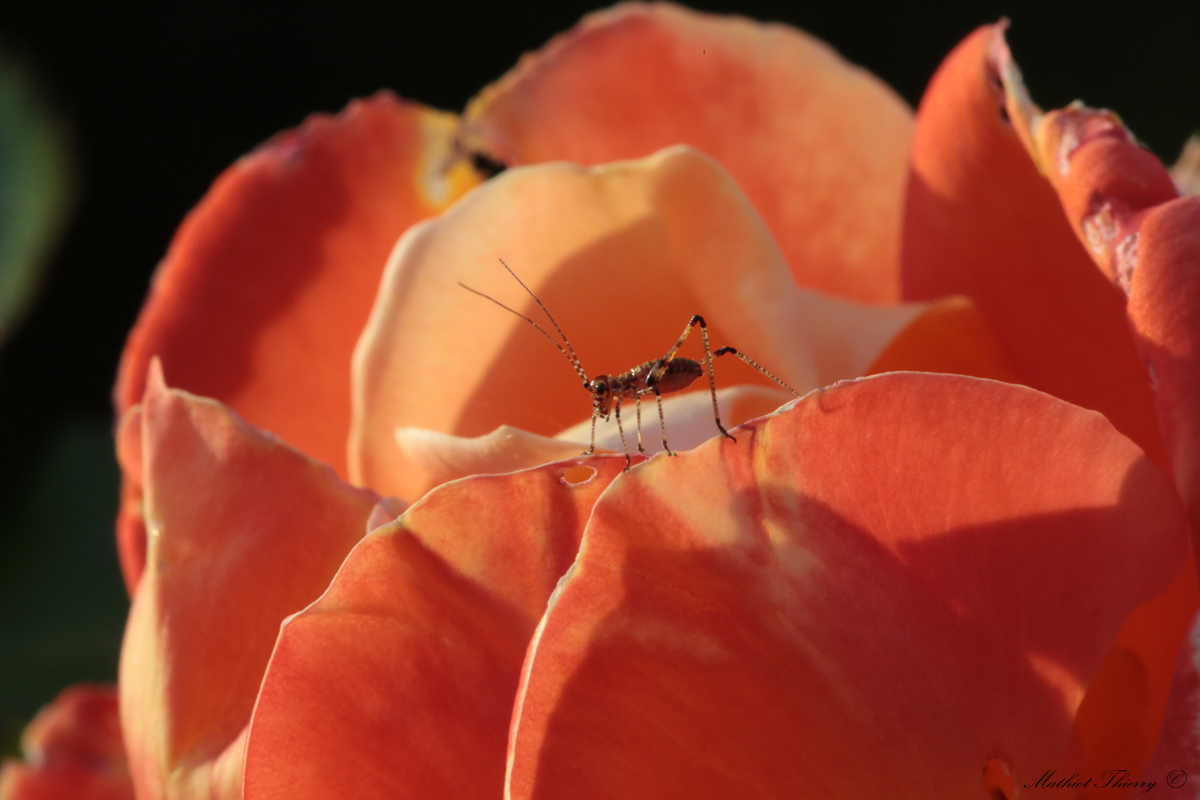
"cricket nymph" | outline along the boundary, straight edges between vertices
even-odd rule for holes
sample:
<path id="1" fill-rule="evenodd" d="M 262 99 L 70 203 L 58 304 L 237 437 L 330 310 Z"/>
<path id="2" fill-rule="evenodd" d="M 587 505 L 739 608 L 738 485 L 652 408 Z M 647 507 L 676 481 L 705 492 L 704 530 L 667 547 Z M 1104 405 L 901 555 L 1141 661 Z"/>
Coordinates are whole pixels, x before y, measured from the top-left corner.
<path id="1" fill-rule="evenodd" d="M 702 363 L 675 355 L 695 325 L 701 329 L 715 424 L 724 437 L 737 441 L 720 422 L 712 367 L 713 359 L 726 354 L 734 355 L 794 395 L 799 395 L 769 371 L 732 347 L 722 347 L 713 354 L 710 349 L 706 323 L 700 315 L 693 315 L 675 345 L 661 358 L 645 362 L 630 370 L 615 376 L 605 374 L 589 379 L 569 341 L 544 305 L 501 259 L 503 266 L 540 307 L 562 339 L 562 344 L 531 319 L 485 294 L 460 283 L 463 288 L 492 302 L 529 323 L 555 345 L 569 361 L 593 399 L 590 448 L 582 455 L 592 455 L 595 450 L 596 420 L 615 416 L 626 459 L 626 471 L 631 467 L 631 461 L 621 422 L 621 407 L 624 402 L 634 401 L 637 417 L 637 450 L 645 455 L 641 437 L 640 399 L 653 394 L 658 407 L 663 447 L 668 456 L 674 456 L 667 443 L 661 395 L 680 391 L 689 386 L 706 371 Z"/>

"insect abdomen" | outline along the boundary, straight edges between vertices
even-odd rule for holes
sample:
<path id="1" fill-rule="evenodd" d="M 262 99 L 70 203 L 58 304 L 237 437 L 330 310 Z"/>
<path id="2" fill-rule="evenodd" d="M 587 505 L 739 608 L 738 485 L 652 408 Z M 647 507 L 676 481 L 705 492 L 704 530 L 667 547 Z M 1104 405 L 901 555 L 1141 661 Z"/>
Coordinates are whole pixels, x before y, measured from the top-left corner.
<path id="1" fill-rule="evenodd" d="M 657 382 L 657 386 L 662 395 L 682 390 L 688 386 L 703 374 L 703 369 L 699 362 L 689 359 L 676 357 L 668 363 L 664 373 Z"/>

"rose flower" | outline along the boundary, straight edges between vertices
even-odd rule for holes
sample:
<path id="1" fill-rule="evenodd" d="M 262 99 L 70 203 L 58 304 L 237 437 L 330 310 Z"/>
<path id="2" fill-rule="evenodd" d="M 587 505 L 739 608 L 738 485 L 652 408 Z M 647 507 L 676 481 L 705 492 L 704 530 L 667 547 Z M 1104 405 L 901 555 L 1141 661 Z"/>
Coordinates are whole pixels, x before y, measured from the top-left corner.
<path id="1" fill-rule="evenodd" d="M 1199 525 L 1200 209 L 1110 113 L 1075 106 L 1046 115 L 1028 100 L 998 25 L 978 29 L 946 58 L 915 115 L 882 83 L 799 31 L 660 5 L 626 5 L 590 16 L 484 91 L 459 117 L 381 95 L 277 137 L 229 168 L 179 229 L 124 353 L 116 390 L 124 487 L 117 546 L 133 603 L 121 657 L 119 707 L 101 688 L 78 688 L 45 710 L 26 735 L 27 762 L 6 765 L 0 796 L 186 798 L 778 798 L 1122 796 L 1196 765 L 1197 676 L 1185 634 L 1198 604 L 1188 533 Z M 624 406 L 627 465 L 615 417 L 599 425 L 590 457 L 591 399 L 565 351 L 575 352 L 585 381 L 662 356 L 695 313 L 704 316 L 712 348 L 734 345 L 804 396 L 798 400 L 737 359 L 714 360 L 721 418 L 733 438 L 719 437 L 706 378 L 663 401 L 668 457 L 651 395 Z M 712 368 L 694 331 L 679 354 Z M 538 297 L 566 338 L 499 263 L 502 258 Z"/>

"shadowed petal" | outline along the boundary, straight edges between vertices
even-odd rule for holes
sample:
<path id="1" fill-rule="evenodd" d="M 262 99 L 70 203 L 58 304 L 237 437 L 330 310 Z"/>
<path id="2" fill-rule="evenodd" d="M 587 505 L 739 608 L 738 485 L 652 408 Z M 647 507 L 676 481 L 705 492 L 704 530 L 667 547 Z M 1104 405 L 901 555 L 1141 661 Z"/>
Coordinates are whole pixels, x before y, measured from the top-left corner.
<path id="1" fill-rule="evenodd" d="M 902 260 L 904 297 L 921 300 L 949 294 L 968 295 L 995 329 L 1024 383 L 1086 408 L 1101 411 L 1157 463 L 1166 465 L 1148 380 L 1131 341 L 1119 294 L 1098 274 L 1064 218 L 1057 198 L 1030 160 L 1010 121 L 1015 115 L 1006 105 L 996 56 L 1003 41 L 1000 26 L 984 26 L 973 33 L 950 54 L 934 76 L 918 111 L 905 215 Z"/>
<path id="2" fill-rule="evenodd" d="M 222 401 L 257 426 L 269 429 L 305 452 L 344 473 L 346 438 L 350 420 L 349 363 L 356 339 L 366 321 L 388 253 L 406 227 L 441 210 L 477 180 L 467 167 L 448 160 L 457 119 L 383 94 L 353 103 L 339 116 L 314 115 L 299 130 L 281 134 L 227 169 L 181 226 L 154 280 L 153 288 L 125 348 L 115 391 L 118 413 L 141 400 L 149 359 L 160 356 L 178 387 Z"/>
<path id="3" fill-rule="evenodd" d="M 65 690 L 38 714 L 26 729 L 22 738 L 24 763 L 6 760 L 0 770 L 0 800 L 133 800 L 134 795 L 120 729 L 116 688 L 104 686 L 78 685 Z"/>
<path id="4" fill-rule="evenodd" d="M 491 800 L 502 796 L 506 745 L 513 700 L 526 647 L 554 587 L 574 559 L 593 502 L 625 466 L 621 457 L 595 457 L 504 476 L 480 476 L 442 486 L 430 493 L 393 524 L 375 531 L 353 550 L 322 599 L 285 623 L 268 670 L 250 732 L 245 775 L 245 800 L 351 797 L 358 799 L 410 797 L 426 800 Z M 593 474 L 583 481 L 573 474 L 579 469 Z"/>
<path id="5" fill-rule="evenodd" d="M 145 519 L 149 531 L 146 566 L 133 600 L 120 662 L 121 714 L 135 783 L 142 797 L 239 797 L 245 730 L 281 621 L 319 596 L 352 546 L 364 535 L 366 521 L 377 497 L 339 482 L 330 467 L 310 459 L 271 436 L 248 425 L 221 404 L 166 387 L 154 361 L 141 408 Z"/>
<path id="6" fill-rule="evenodd" d="M 445 214 L 407 232 L 390 260 L 374 311 L 354 357 L 354 424 L 350 442 L 352 480 L 401 497 L 418 498 L 436 480 L 394 447 L 394 430 L 415 427 L 466 437 L 481 436 L 504 424 L 547 437 L 589 417 L 592 398 L 568 359 L 525 321 L 461 287 L 460 282 L 521 312 L 554 335 L 551 322 L 497 261 L 503 258 L 555 316 L 588 376 L 620 373 L 667 353 L 695 313 L 705 316 L 712 350 L 729 344 L 758 361 L 798 391 L 861 374 L 894 335 L 923 310 L 920 306 L 870 307 L 797 289 L 773 238 L 729 175 L 712 160 L 688 148 L 671 148 L 644 160 L 586 169 L 563 163 L 509 170 L 468 195 Z M 730 357 L 717 370 L 722 383 L 776 384 Z M 679 355 L 704 360 L 700 331 L 695 330 Z"/>
<path id="7" fill-rule="evenodd" d="M 1159 785 L 1178 789 L 1189 785 L 1181 797 L 1194 798 L 1199 790 L 1194 785 L 1200 777 L 1200 616 L 1197 616 L 1184 639 L 1178 658 L 1176 671 L 1171 690 L 1170 706 L 1162 728 L 1158 747 L 1142 774 L 1142 779 L 1158 781 Z"/>
<path id="8" fill-rule="evenodd" d="M 589 165 L 646 156 L 667 146 L 684 143 L 711 155 L 728 169 L 778 240 L 799 284 L 864 300 L 896 300 L 898 293 L 896 246 L 912 122 L 910 111 L 896 94 L 868 72 L 847 63 L 825 44 L 788 26 L 701 14 L 668 3 L 626 4 L 591 15 L 537 53 L 527 56 L 506 76 L 486 90 L 467 108 L 465 132 L 469 145 L 511 165 L 563 160 Z"/>
<path id="9" fill-rule="evenodd" d="M 956 376 L 893 373 L 817 391 L 776 415 L 743 428 L 737 444 L 716 440 L 678 458 L 653 460 L 614 484 L 596 505 L 575 565 L 557 590 L 527 656 L 510 745 L 509 797 L 521 798 L 983 797 L 986 780 L 1007 768 L 1020 788 L 1063 763 L 1078 702 L 1129 611 L 1162 591 L 1186 553 L 1185 519 L 1169 478 L 1101 416 L 1023 387 Z"/>

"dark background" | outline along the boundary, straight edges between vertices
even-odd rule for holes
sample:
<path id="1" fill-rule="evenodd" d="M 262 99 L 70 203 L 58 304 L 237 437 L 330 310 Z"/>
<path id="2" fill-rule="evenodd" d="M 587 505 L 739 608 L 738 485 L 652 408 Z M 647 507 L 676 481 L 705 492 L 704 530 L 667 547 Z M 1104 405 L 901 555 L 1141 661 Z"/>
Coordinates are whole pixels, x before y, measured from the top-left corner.
<path id="1" fill-rule="evenodd" d="M 124 335 L 133 322 L 153 270 L 178 223 L 223 168 L 261 141 L 316 111 L 337 111 L 351 98 L 385 88 L 436 107 L 459 111 L 473 94 L 555 33 L 567 28 L 593 6 L 574 2 L 498 5 L 486 13 L 444 2 L 410 9 L 405 3 L 368 4 L 343 0 L 320 9 L 247 3 L 236 10 L 3 0 L 0 4 L 0 47 L 30 65 L 73 134 L 78 171 L 75 208 L 33 311 L 0 348 L 0 749 L 11 752 L 21 725 L 69 681 L 113 680 L 126 606 L 112 542 L 118 475 L 111 452 L 109 395 Z M 1014 21 L 1009 39 L 1036 101 L 1049 108 L 1078 98 L 1117 110 L 1138 136 L 1169 163 L 1189 133 L 1200 127 L 1200 4 L 1123 4 L 1111 13 L 1093 3 L 969 2 L 905 9 L 904 4 L 703 2 L 701 8 L 793 23 L 825 39 L 849 59 L 875 71 L 914 105 L 939 61 L 971 28 L 1007 15 Z"/>

